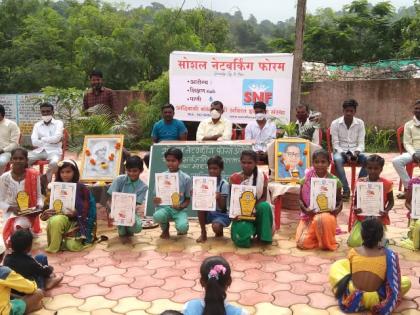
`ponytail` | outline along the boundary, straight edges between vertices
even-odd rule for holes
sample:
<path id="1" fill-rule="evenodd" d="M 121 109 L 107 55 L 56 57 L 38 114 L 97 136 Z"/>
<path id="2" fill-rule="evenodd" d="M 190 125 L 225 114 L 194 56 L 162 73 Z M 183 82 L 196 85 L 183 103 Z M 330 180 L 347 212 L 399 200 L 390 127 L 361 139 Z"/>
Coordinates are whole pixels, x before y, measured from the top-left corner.
<path id="1" fill-rule="evenodd" d="M 334 294 L 336 299 L 338 299 L 342 297 L 346 291 L 349 283 L 351 279 L 351 273 L 350 273 L 345 276 L 339 281 L 338 281 L 334 287 L 335 292 Z"/>
<path id="2" fill-rule="evenodd" d="M 256 166 L 253 171 L 253 181 L 252 185 L 255 186 L 256 186 L 257 182 L 258 172 L 258 167 Z"/>
<path id="3" fill-rule="evenodd" d="M 225 307 L 224 303 L 226 296 L 225 288 L 221 286 L 216 278 L 210 278 L 207 282 L 205 289 L 205 295 L 204 299 L 205 305 L 202 315 L 226 315 Z"/>

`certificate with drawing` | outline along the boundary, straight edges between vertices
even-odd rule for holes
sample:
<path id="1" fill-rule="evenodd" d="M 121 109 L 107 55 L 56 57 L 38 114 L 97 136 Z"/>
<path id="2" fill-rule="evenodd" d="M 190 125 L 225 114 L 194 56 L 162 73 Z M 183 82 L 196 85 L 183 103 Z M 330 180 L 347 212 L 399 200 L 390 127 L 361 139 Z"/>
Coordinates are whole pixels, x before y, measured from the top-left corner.
<path id="1" fill-rule="evenodd" d="M 179 192 L 179 177 L 178 173 L 173 173 L 167 172 L 169 173 L 156 173 L 155 176 L 156 197 L 160 197 L 162 201 L 160 205 L 173 205 L 175 199 L 180 199 Z"/>
<path id="2" fill-rule="evenodd" d="M 65 213 L 66 209 L 75 210 L 77 183 L 53 182 L 51 185 L 50 204 L 50 208 L 55 210 L 57 214 L 58 213 Z"/>
<path id="3" fill-rule="evenodd" d="M 414 219 L 420 219 L 420 184 L 414 184 L 412 187 L 412 192 L 411 211 L 411 218 Z"/>
<path id="4" fill-rule="evenodd" d="M 256 202 L 256 186 L 248 185 L 241 185 L 231 184 L 231 195 L 230 202 L 229 215 L 231 218 L 235 218 L 239 217 L 241 219 L 255 219 L 255 215 L 254 211 Z"/>
<path id="5" fill-rule="evenodd" d="M 136 200 L 136 194 L 126 193 L 114 192 L 112 193 L 111 208 L 111 214 L 110 214 L 113 219 L 113 224 L 119 226 L 133 226 L 135 222 Z"/>
<path id="6" fill-rule="evenodd" d="M 380 211 L 384 210 L 383 185 L 383 183 L 379 182 L 357 182 L 357 208 L 360 208 L 362 211 L 361 215 L 366 216 L 380 216 Z"/>
<path id="7" fill-rule="evenodd" d="M 313 177 L 315 178 L 311 178 L 311 185 L 310 204 L 309 209 L 315 209 L 315 212 L 327 212 L 335 210 L 336 204 L 337 184 L 337 180 L 333 179 L 325 178 L 317 178 Z"/>
<path id="8" fill-rule="evenodd" d="M 192 207 L 193 210 L 208 211 L 216 211 L 216 199 L 217 181 L 217 177 L 199 176 L 193 176 L 193 184 Z"/>

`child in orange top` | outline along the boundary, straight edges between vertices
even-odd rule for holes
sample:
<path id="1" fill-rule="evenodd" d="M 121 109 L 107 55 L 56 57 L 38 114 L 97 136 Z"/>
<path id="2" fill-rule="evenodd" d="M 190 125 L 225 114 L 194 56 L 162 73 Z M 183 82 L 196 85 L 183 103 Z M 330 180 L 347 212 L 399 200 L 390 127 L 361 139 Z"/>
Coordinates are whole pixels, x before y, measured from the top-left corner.
<path id="1" fill-rule="evenodd" d="M 385 162 L 383 158 L 376 154 L 368 156 L 366 163 L 366 168 L 368 173 L 367 177 L 357 179 L 360 182 L 379 182 L 383 183 L 383 189 L 384 209 L 380 212 L 381 216 L 377 218 L 382 222 L 383 225 L 389 225 L 390 221 L 388 213 L 393 207 L 394 201 L 392 185 L 393 185 L 392 181 L 380 177 Z M 351 232 L 347 242 L 349 247 L 358 247 L 362 245 L 361 228 L 361 222 L 365 220 L 367 217 L 359 215 L 362 211 L 362 209 L 357 208 L 356 202 L 357 198 L 356 193 L 353 200 L 352 209 L 350 212 L 349 225 L 351 228 Z"/>
<path id="2" fill-rule="evenodd" d="M 339 179 L 327 171 L 330 164 L 330 155 L 323 148 L 314 152 L 312 156 L 313 167 L 306 174 L 301 187 L 300 196 L 301 219 L 297 228 L 296 237 L 297 247 L 301 249 L 313 249 L 317 248 L 329 250 L 335 250 L 338 246 L 335 238 L 337 222 L 336 217 L 342 210 L 342 194 L 341 196 L 342 185 Z M 313 178 L 329 178 L 337 181 L 336 207 L 329 212 L 315 213 L 314 210 L 309 208 L 310 204 L 311 180 Z"/>

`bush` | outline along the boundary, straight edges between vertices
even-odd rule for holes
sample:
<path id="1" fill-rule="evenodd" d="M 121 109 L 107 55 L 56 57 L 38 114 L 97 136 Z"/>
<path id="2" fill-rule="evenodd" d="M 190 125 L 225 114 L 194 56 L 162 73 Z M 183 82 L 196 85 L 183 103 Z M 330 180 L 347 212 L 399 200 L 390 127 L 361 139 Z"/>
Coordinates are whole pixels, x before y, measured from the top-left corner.
<path id="1" fill-rule="evenodd" d="M 376 126 L 372 127 L 368 126 L 366 128 L 365 147 L 365 151 L 370 153 L 383 152 L 393 152 L 397 151 L 396 138 L 396 131 L 391 129 L 380 129 Z"/>

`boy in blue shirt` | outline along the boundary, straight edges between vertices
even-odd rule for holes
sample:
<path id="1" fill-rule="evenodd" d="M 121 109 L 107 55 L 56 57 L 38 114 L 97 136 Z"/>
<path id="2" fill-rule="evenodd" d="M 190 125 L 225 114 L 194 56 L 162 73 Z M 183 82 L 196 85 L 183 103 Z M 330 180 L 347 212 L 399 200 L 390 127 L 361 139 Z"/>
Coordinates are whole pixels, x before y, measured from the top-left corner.
<path id="1" fill-rule="evenodd" d="M 115 178 L 107 192 L 110 198 L 113 192 L 131 193 L 136 194 L 136 203 L 138 206 L 136 207 L 135 222 L 132 227 L 122 226 L 117 227 L 119 236 L 124 242 L 129 240 L 134 234 L 141 232 L 142 228 L 142 222 L 140 217 L 137 213 L 139 205 L 143 204 L 148 188 L 148 186 L 140 179 L 140 175 L 143 171 L 143 162 L 141 158 L 137 156 L 130 156 L 126 161 L 125 167 L 126 169 L 126 175 L 121 175 Z"/>
<path id="2" fill-rule="evenodd" d="M 179 167 L 182 162 L 183 154 L 181 150 L 176 148 L 169 148 L 164 155 L 168 169 L 166 172 L 174 173 L 178 173 L 179 179 L 179 195 L 180 199 L 178 205 L 170 205 L 161 206 L 162 201 L 159 196 L 155 196 L 153 200 L 154 204 L 157 208 L 153 216 L 154 222 L 159 223 L 162 230 L 161 238 L 166 239 L 170 238 L 169 231 L 169 221 L 173 220 L 175 223 L 175 227 L 179 235 L 186 235 L 189 227 L 188 220 L 188 214 L 184 209 L 188 207 L 190 203 L 191 195 L 192 181 L 189 175 L 180 170 Z"/>
<path id="3" fill-rule="evenodd" d="M 220 176 L 224 168 L 224 164 L 223 159 L 219 156 L 214 156 L 207 161 L 208 169 L 209 176 L 217 178 L 216 207 L 216 211 L 198 211 L 198 216 L 199 222 L 201 229 L 201 236 L 196 240 L 198 243 L 205 242 L 207 239 L 206 224 L 212 224 L 212 228 L 214 232 L 216 237 L 223 237 L 223 228 L 229 226 L 231 221 L 227 212 L 227 201 L 230 190 L 229 183 Z"/>

